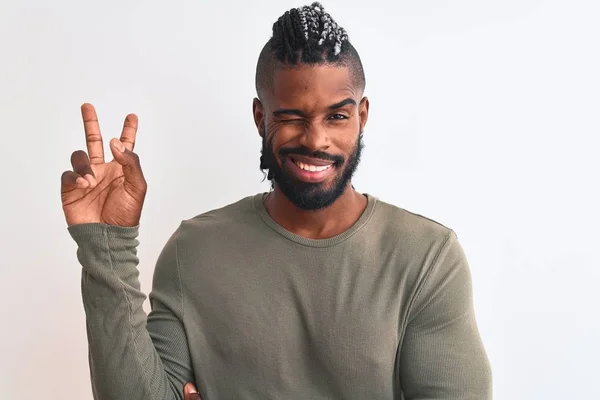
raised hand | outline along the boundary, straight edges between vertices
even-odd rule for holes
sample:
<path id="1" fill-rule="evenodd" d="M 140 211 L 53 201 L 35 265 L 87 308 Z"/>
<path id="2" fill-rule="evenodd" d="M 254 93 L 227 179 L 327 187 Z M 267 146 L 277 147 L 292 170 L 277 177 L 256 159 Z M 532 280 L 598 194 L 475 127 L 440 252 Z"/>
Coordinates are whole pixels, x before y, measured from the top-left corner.
<path id="1" fill-rule="evenodd" d="M 71 156 L 72 171 L 65 171 L 61 178 L 61 191 L 62 205 L 68 227 L 77 224 L 98 222 L 117 226 L 138 226 L 147 188 L 137 154 L 133 152 L 138 124 L 137 115 L 131 114 L 126 116 L 120 139 L 113 138 L 110 142 L 110 147 L 114 160 L 105 163 L 103 143 L 96 112 L 92 104 L 84 104 L 81 108 L 88 153 L 81 150 L 73 152 Z"/>
<path id="2" fill-rule="evenodd" d="M 198 392 L 195 387 L 192 383 L 187 383 L 184 387 L 184 400 L 201 400 L 201 398 Z"/>

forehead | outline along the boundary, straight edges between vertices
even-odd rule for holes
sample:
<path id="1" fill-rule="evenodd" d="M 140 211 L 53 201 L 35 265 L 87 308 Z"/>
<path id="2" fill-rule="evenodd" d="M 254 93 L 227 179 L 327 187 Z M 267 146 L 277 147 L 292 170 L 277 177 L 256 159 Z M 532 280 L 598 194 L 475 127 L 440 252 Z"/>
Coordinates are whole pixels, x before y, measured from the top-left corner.
<path id="1" fill-rule="evenodd" d="M 349 68 L 341 65 L 303 65 L 287 68 L 278 68 L 274 71 L 272 91 L 272 100 L 278 105 L 294 103 L 307 103 L 311 104 L 323 102 L 331 103 L 340 98 L 354 97 L 356 90 L 353 85 Z"/>

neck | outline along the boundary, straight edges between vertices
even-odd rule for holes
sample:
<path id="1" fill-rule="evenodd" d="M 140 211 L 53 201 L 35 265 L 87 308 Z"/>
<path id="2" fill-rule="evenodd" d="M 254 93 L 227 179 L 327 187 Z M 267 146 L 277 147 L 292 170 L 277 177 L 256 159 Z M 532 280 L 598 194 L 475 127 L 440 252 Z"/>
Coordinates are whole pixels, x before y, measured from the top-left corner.
<path id="1" fill-rule="evenodd" d="M 353 189 L 350 183 L 341 196 L 331 205 L 325 209 L 310 211 L 299 208 L 291 202 L 279 189 L 277 185 L 264 201 L 267 211 L 273 220 L 287 230 L 300 236 L 312 239 L 325 239 L 341 234 L 352 226 L 361 216 L 367 205 L 366 197 Z"/>

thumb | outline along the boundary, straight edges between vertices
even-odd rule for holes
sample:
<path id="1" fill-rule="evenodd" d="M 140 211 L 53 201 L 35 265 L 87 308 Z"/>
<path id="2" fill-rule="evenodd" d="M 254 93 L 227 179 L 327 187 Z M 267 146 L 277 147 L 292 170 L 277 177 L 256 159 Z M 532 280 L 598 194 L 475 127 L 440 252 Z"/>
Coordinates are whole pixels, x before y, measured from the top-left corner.
<path id="1" fill-rule="evenodd" d="M 184 387 L 184 400 L 201 400 L 201 398 L 197 390 L 193 384 L 188 382 Z"/>
<path id="2" fill-rule="evenodd" d="M 145 191 L 146 184 L 140 164 L 139 158 L 137 154 L 127 149 L 121 141 L 115 138 L 110 141 L 110 148 L 115 160 L 122 166 L 126 181 L 139 190 Z"/>

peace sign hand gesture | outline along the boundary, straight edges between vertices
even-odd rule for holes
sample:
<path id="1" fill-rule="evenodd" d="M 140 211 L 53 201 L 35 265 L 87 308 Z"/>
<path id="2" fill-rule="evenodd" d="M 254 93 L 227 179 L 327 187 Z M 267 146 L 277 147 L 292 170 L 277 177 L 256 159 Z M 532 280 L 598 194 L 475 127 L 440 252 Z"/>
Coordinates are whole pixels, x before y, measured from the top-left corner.
<path id="1" fill-rule="evenodd" d="M 147 188 L 137 154 L 133 152 L 138 124 L 137 115 L 127 114 L 120 139 L 111 139 L 110 146 L 114 159 L 105 163 L 102 138 L 95 109 L 91 104 L 84 104 L 81 108 L 88 152 L 76 151 L 71 156 L 72 171 L 65 171 L 61 178 L 61 191 L 62 205 L 68 226 L 79 224 L 96 222 L 127 227 L 138 226 Z"/>

